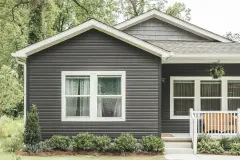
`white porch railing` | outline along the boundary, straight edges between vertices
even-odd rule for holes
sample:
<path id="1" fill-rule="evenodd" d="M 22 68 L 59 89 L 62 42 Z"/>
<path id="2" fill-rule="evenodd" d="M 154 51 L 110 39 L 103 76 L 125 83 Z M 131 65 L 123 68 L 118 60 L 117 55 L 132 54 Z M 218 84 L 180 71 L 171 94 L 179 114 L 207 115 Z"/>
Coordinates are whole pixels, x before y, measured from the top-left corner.
<path id="1" fill-rule="evenodd" d="M 240 132 L 240 108 L 236 111 L 193 111 L 193 109 L 190 109 L 190 135 L 192 139 L 194 153 L 197 153 L 197 138 L 199 134 L 206 133 L 212 135 L 235 135 Z"/>

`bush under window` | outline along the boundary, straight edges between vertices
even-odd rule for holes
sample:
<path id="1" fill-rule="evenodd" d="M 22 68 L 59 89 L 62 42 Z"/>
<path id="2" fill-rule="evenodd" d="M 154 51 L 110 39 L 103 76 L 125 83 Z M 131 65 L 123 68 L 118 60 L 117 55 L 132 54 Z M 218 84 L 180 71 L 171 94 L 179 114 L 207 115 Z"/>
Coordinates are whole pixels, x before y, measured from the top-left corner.
<path id="1" fill-rule="evenodd" d="M 49 146 L 53 148 L 54 149 L 61 150 L 65 150 L 69 148 L 71 141 L 69 137 L 67 136 L 62 136 L 54 135 L 56 136 L 52 136 L 49 140 L 48 142 Z"/>
<path id="2" fill-rule="evenodd" d="M 86 133 L 83 133 L 79 134 L 77 136 L 73 136 L 72 141 L 73 148 L 77 150 L 94 150 L 95 146 L 94 145 L 94 140 L 96 137 L 95 135 Z"/>
<path id="3" fill-rule="evenodd" d="M 142 137 L 142 142 L 143 150 L 149 152 L 153 152 L 157 153 L 164 152 L 164 143 L 162 139 L 161 141 L 161 138 L 154 136 L 144 136 L 146 137 Z"/>
<path id="4" fill-rule="evenodd" d="M 118 138 L 117 137 L 114 141 L 116 145 L 116 149 L 121 152 L 134 152 L 136 150 L 137 140 L 137 139 L 132 136 L 133 135 L 126 133 L 121 134 Z"/>

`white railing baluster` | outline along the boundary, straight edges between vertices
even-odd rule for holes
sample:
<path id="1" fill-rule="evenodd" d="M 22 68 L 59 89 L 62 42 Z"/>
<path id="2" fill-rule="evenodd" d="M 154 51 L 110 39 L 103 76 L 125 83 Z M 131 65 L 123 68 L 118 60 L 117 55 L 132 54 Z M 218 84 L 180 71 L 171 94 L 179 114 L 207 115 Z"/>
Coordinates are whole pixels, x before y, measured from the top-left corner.
<path id="1" fill-rule="evenodd" d="M 237 113 L 237 133 L 240 133 L 240 108 L 238 108 Z"/>

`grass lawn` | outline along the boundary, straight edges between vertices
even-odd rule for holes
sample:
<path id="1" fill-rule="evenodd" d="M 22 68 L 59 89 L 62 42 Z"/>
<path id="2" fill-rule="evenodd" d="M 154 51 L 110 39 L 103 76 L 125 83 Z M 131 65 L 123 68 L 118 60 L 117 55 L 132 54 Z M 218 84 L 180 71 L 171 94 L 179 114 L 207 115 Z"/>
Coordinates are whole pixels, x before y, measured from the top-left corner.
<path id="1" fill-rule="evenodd" d="M 42 157 L 24 156 L 23 157 L 22 155 L 21 160 L 164 160 L 164 157 L 162 156 L 143 157 L 132 157 L 134 156 L 129 157 L 121 156 L 123 157 L 117 156 L 58 156 Z M 14 154 L 7 153 L 3 152 L 0 152 L 0 160 L 15 160 L 14 158 Z"/>

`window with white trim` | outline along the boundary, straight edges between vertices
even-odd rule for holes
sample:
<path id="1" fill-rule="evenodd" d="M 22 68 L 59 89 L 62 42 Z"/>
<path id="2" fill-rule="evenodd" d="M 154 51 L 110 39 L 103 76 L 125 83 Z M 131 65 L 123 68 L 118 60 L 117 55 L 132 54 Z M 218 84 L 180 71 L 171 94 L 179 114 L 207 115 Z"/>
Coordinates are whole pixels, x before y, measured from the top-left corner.
<path id="1" fill-rule="evenodd" d="M 228 80 L 228 110 L 238 110 L 236 109 L 240 108 L 240 80 Z"/>
<path id="2" fill-rule="evenodd" d="M 64 71 L 62 73 L 62 121 L 125 121 L 125 71 Z"/>
<path id="3" fill-rule="evenodd" d="M 189 119 L 189 109 L 192 108 L 198 111 L 216 111 L 237 110 L 240 106 L 240 77 L 223 77 L 220 79 L 213 79 L 210 77 L 170 77 L 170 119 Z"/>

